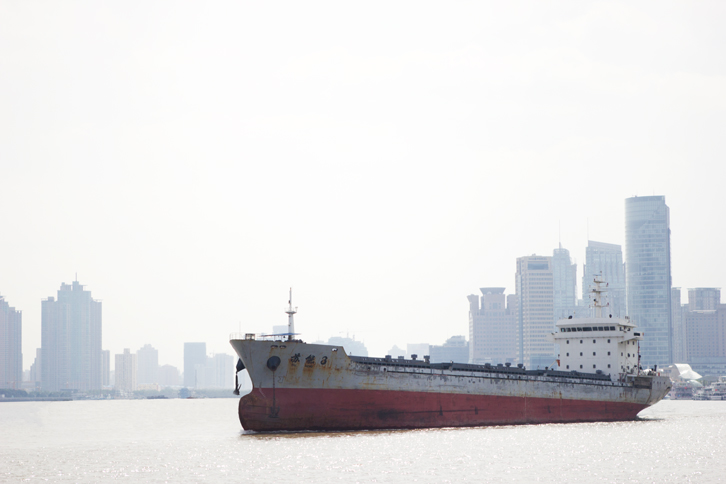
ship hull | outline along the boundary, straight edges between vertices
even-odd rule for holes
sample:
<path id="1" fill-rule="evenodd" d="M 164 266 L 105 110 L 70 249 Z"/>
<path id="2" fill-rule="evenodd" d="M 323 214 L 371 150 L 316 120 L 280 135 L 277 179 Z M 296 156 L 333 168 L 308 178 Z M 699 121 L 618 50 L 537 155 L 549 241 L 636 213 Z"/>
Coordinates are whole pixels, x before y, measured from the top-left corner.
<path id="1" fill-rule="evenodd" d="M 256 389 L 239 400 L 240 421 L 244 429 L 261 431 L 401 429 L 554 423 L 633 420 L 646 405 L 634 403 L 523 397 L 365 390 L 281 389 L 275 391 L 274 403 L 271 389 Z"/>
<path id="2" fill-rule="evenodd" d="M 643 409 L 663 398 L 671 387 L 667 377 L 636 378 L 629 381 L 612 381 L 604 375 L 570 376 L 562 372 L 526 371 L 513 368 L 487 368 L 470 365 L 430 365 L 424 362 L 348 357 L 342 347 L 278 341 L 231 340 L 232 344 L 249 373 L 253 390 L 239 400 L 239 418 L 244 429 L 258 431 L 398 429 L 631 420 Z"/>

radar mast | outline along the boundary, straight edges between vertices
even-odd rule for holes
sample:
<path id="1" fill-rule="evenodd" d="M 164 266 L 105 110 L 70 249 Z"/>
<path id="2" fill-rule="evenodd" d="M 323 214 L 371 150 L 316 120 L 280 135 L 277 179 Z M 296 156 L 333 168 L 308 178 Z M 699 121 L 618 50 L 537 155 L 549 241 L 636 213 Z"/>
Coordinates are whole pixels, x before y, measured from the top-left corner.
<path id="1" fill-rule="evenodd" d="M 285 311 L 288 316 L 288 341 L 291 341 L 294 333 L 294 315 L 297 311 L 297 306 L 293 309 L 291 301 L 292 301 L 292 290 L 290 287 L 289 298 L 289 308 Z"/>

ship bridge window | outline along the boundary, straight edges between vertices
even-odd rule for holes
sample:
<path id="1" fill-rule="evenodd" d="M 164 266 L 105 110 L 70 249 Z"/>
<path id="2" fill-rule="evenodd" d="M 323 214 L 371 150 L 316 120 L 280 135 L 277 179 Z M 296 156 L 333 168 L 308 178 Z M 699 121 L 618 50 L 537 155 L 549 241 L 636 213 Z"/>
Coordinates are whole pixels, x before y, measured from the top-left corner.
<path id="1" fill-rule="evenodd" d="M 615 329 L 615 326 L 611 326 L 610 329 L 611 331 L 615 331 L 616 327 Z"/>
<path id="2" fill-rule="evenodd" d="M 583 331 L 592 331 L 592 328 L 590 327 L 585 327 L 584 326 Z"/>
<path id="3" fill-rule="evenodd" d="M 605 329 L 602 327 L 598 327 L 599 332 L 600 331 L 603 331 Z"/>
<path id="4" fill-rule="evenodd" d="M 575 328 L 578 330 L 576 331 L 580 331 L 584 330 L 580 327 Z"/>

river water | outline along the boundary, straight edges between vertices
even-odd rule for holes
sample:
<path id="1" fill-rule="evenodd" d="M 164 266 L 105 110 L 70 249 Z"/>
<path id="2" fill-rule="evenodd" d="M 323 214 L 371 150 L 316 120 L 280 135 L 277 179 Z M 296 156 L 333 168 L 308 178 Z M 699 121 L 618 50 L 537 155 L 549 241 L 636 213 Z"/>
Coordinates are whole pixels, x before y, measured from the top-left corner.
<path id="1" fill-rule="evenodd" d="M 477 482 L 607 483 L 726 482 L 726 401 L 663 401 L 642 412 L 638 421 L 611 423 L 562 424 L 398 431 L 254 434 L 242 431 L 236 413 L 237 399 L 178 399 L 0 403 L 0 482 L 94 482 L 112 480 L 123 482 L 236 482 L 299 483 L 356 482 L 399 483 Z"/>

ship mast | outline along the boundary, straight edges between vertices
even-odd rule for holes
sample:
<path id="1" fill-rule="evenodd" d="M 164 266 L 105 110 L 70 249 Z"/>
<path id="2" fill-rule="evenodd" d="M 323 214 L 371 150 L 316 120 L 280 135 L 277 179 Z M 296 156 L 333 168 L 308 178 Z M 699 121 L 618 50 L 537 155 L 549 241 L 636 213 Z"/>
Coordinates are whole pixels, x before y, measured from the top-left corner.
<path id="1" fill-rule="evenodd" d="M 290 287 L 289 300 L 289 308 L 285 311 L 288 316 L 288 341 L 291 341 L 294 333 L 294 315 L 297 311 L 297 307 L 293 308 L 291 303 L 292 299 L 292 290 Z"/>
<path id="2" fill-rule="evenodd" d="M 603 304 L 602 295 L 608 290 L 600 286 L 605 282 L 602 279 L 602 274 L 595 276 L 593 281 L 595 285 L 591 289 L 591 293 L 592 303 L 591 307 L 595 309 L 595 318 L 602 318 L 602 308 L 609 306 L 609 301 L 607 304 Z M 608 283 L 604 285 L 607 287 Z"/>

